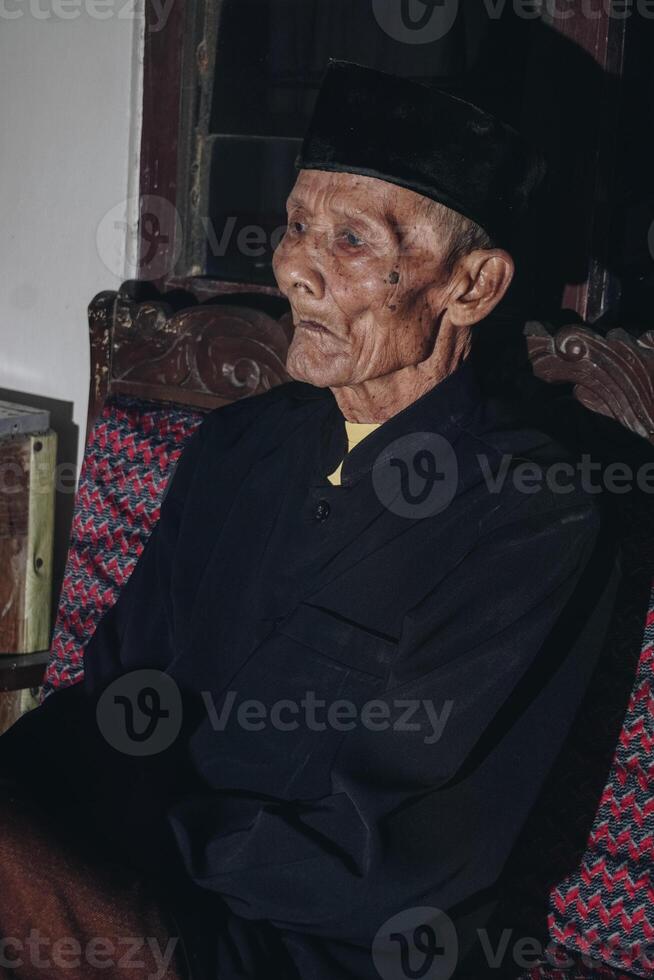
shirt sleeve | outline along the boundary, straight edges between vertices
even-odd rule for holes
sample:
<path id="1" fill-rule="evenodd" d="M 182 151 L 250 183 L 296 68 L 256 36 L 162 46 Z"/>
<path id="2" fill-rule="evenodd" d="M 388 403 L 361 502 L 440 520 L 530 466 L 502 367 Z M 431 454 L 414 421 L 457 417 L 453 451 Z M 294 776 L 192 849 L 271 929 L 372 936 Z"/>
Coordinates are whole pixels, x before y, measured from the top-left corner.
<path id="1" fill-rule="evenodd" d="M 451 910 L 495 882 L 569 728 L 595 664 L 611 609 L 617 574 L 613 547 L 604 540 L 595 507 L 580 502 L 564 510 L 546 511 L 532 507 L 482 538 L 450 575 L 407 612 L 391 683 L 380 699 L 397 723 L 387 727 L 359 725 L 344 737 L 332 769 L 332 794 L 321 799 L 285 801 L 211 792 L 179 802 L 169 817 L 188 872 L 200 886 L 220 892 L 233 911 L 247 918 L 269 920 L 283 928 L 367 946 L 388 916 L 418 905 Z"/>

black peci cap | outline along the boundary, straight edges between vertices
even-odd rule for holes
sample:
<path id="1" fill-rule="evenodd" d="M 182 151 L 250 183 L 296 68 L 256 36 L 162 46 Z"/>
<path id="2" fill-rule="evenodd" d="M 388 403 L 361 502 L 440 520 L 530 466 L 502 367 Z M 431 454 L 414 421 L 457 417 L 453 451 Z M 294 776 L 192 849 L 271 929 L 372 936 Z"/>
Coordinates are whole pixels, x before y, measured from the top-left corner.
<path id="1" fill-rule="evenodd" d="M 529 199 L 544 177 L 545 164 L 512 127 L 478 107 L 442 91 L 412 81 L 346 61 L 330 60 L 318 96 L 316 105 L 295 168 L 361 174 L 397 184 L 438 202 L 478 223 L 499 246 L 508 243 L 517 224 L 527 211 Z"/>

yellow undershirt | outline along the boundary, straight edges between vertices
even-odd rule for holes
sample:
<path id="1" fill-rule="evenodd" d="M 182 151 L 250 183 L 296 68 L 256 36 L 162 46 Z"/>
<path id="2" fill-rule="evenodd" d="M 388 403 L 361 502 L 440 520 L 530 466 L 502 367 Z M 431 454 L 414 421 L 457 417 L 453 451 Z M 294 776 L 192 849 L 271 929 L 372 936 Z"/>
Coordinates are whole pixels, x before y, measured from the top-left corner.
<path id="1" fill-rule="evenodd" d="M 346 420 L 345 422 L 348 445 L 348 453 L 373 431 L 378 428 L 381 423 L 355 423 Z M 328 476 L 328 480 L 335 486 L 341 486 L 341 471 L 343 463 L 341 462 L 335 471 Z"/>

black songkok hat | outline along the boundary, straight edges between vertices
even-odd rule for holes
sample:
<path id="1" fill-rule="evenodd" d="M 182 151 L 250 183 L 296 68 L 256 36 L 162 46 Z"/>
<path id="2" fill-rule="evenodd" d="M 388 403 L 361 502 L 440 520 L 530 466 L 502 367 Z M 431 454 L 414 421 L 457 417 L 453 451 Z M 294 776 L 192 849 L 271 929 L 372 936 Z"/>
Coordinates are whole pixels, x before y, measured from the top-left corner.
<path id="1" fill-rule="evenodd" d="M 498 245 L 508 244 L 520 219 L 525 215 L 530 197 L 544 175 L 544 161 L 523 142 L 518 133 L 510 126 L 476 106 L 438 89 L 353 63 L 331 59 L 329 63 L 318 96 L 317 103 L 296 164 L 297 168 L 353 173 L 378 178 L 409 189 L 438 202 L 478 223 Z"/>

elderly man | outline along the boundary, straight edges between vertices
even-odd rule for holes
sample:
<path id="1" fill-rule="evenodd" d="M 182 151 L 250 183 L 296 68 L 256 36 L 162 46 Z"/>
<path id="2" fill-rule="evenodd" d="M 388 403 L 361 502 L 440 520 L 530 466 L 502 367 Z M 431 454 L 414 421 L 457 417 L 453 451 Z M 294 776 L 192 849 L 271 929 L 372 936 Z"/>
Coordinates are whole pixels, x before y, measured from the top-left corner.
<path id="1" fill-rule="evenodd" d="M 502 896 L 503 870 L 571 725 L 599 654 L 615 586 L 613 551 L 594 496 L 583 493 L 575 476 L 562 491 L 546 477 L 549 466 L 567 461 L 563 450 L 482 391 L 470 362 L 471 331 L 501 303 L 514 275 L 509 236 L 539 180 L 540 169 L 512 130 L 476 107 L 411 82 L 336 61 L 327 71 L 288 202 L 288 229 L 275 255 L 275 275 L 292 308 L 295 330 L 287 361 L 293 383 L 211 413 L 184 452 L 167 493 L 158 525 L 124 590 L 87 645 L 84 683 L 53 695 L 0 740 L 1 771 L 21 771 L 36 754 L 44 775 L 42 792 L 81 826 L 94 821 L 93 837 L 139 868 L 160 874 L 196 976 L 319 979 L 506 975 L 519 971 L 483 933 Z"/>

